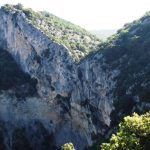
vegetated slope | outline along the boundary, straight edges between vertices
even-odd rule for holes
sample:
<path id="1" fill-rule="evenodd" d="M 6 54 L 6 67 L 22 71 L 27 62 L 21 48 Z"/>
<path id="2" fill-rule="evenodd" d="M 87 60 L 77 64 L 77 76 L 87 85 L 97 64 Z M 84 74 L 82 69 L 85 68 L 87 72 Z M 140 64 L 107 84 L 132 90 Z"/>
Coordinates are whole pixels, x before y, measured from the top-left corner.
<path id="1" fill-rule="evenodd" d="M 28 95 L 23 98 L 14 97 L 7 91 L 0 95 L 2 100 L 0 106 L 4 108 L 0 110 L 1 117 L 9 126 L 7 131 L 12 131 L 17 125 L 17 129 L 20 128 L 20 121 L 23 128 L 22 134 L 26 136 L 33 149 L 47 149 L 43 147 L 46 141 L 49 150 L 49 138 L 52 133 L 55 146 L 59 147 L 66 142 L 73 142 L 78 149 L 80 150 L 92 144 L 96 139 L 97 135 L 101 135 L 102 139 L 109 136 L 113 129 L 114 128 L 109 128 L 111 119 L 111 127 L 116 126 L 123 116 L 129 114 L 134 111 L 139 112 L 150 110 L 149 97 L 149 79 L 150 65 L 149 58 L 150 54 L 149 45 L 149 14 L 131 24 L 127 25 L 105 43 L 101 44 L 100 51 L 84 59 L 81 63 L 77 65 L 68 53 L 68 49 L 62 45 L 58 44 L 49 38 L 38 29 L 36 25 L 28 22 L 32 21 L 26 18 L 28 10 L 23 13 L 24 10 L 21 5 L 13 6 L 6 5 L 0 9 L 0 14 L 1 18 L 0 23 L 0 47 L 5 48 L 12 56 L 24 72 L 28 72 L 31 77 L 35 77 L 37 80 L 36 89 L 37 87 L 37 98 L 33 95 L 29 99 Z M 13 134 L 6 134 L 5 130 L 3 129 L 5 145 L 7 145 L 11 149 L 13 141 Z M 15 126 L 11 126 L 8 122 L 12 123 Z M 23 142 L 23 137 L 18 141 Z M 18 140 L 14 140 L 16 146 Z M 37 128 L 35 132 L 35 125 L 37 125 Z M 7 135 L 10 135 L 9 139 L 7 139 Z M 19 149 L 23 148 L 22 144 Z M 15 101 L 17 105 L 13 105 Z M 6 111 L 10 108 L 10 111 Z M 112 117 L 110 115 L 112 111 Z"/>
<path id="2" fill-rule="evenodd" d="M 48 37 L 58 43 L 65 45 L 69 50 L 71 55 L 78 61 L 86 55 L 93 51 L 97 50 L 97 46 L 100 44 L 101 40 L 97 37 L 79 26 L 73 24 L 50 13 L 45 11 L 37 12 L 33 11 L 31 8 L 27 9 L 23 8 L 24 7 L 20 4 L 16 6 L 6 4 L 6 5 L 2 7 L 5 10 L 9 12 L 18 11 L 22 11 L 26 16 L 31 24 L 32 24 L 40 30 L 44 32 Z"/>
<path id="3" fill-rule="evenodd" d="M 105 42 L 101 48 L 102 48 L 105 55 L 106 62 L 109 64 L 111 69 L 117 68 L 120 72 L 120 73 L 116 79 L 117 82 L 116 87 L 113 92 L 114 92 L 115 97 L 114 101 L 115 111 L 114 109 L 115 115 L 113 113 L 113 120 L 116 116 L 117 117 L 115 121 L 117 121 L 119 116 L 119 118 L 121 118 L 126 115 L 130 114 L 132 112 L 144 112 L 150 109 L 150 12 L 147 12 L 143 17 L 129 24 L 126 24 L 122 29 L 118 30 L 117 34 L 109 38 L 106 43 Z"/>
<path id="4" fill-rule="evenodd" d="M 113 101 L 112 111 L 110 116 L 111 120 L 111 124 L 107 133 L 107 130 L 103 136 L 100 135 L 96 137 L 97 141 L 93 146 L 87 150 L 97 150 L 102 142 L 107 139 L 111 134 L 117 130 L 118 124 L 122 121 L 124 116 L 130 115 L 134 112 L 141 114 L 146 113 L 144 112 L 150 111 L 150 11 L 141 18 L 129 24 L 126 24 L 122 29 L 118 30 L 116 34 L 109 38 L 105 43 L 101 44 L 100 49 L 96 54 L 89 56 L 87 60 L 85 58 L 84 62 L 89 61 L 89 64 L 93 64 L 90 69 L 92 69 L 91 72 L 95 71 L 100 67 L 99 64 L 104 64 L 102 67 L 104 72 L 107 72 L 108 75 L 107 80 L 111 79 L 114 83 L 114 87 L 112 89 L 107 86 L 108 91 L 104 89 L 105 96 L 109 98 L 109 93 L 113 93 L 112 94 L 111 98 Z M 91 85 L 95 92 L 98 88 L 103 86 L 97 82 L 98 78 L 95 79 L 97 85 L 96 89 Z M 111 77 L 111 73 L 116 70 L 119 74 L 114 78 Z M 90 75 L 95 78 L 95 74 Z M 90 84 L 94 84 L 94 82 Z M 103 75 L 98 75 L 101 76 Z M 110 86 L 111 88 L 111 83 Z"/>
<path id="5" fill-rule="evenodd" d="M 128 116 L 124 118 L 124 120 L 119 126 L 119 133 L 118 131 L 115 135 L 113 134 L 110 140 L 110 143 L 106 143 L 102 144 L 102 150 L 127 150 L 125 149 L 132 150 L 149 150 L 150 144 L 150 112 L 149 112 L 145 114 L 140 116 L 138 114 L 134 113 L 132 117 Z"/>

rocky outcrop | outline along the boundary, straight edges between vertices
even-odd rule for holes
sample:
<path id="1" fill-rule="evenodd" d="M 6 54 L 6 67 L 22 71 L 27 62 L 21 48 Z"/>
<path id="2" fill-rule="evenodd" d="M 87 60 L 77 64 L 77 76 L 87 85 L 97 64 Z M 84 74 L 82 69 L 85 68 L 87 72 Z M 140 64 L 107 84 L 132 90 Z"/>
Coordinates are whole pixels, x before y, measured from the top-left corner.
<path id="1" fill-rule="evenodd" d="M 131 76 L 124 76 L 130 67 L 131 62 L 126 64 L 126 62 L 132 59 L 134 55 L 129 55 L 128 52 L 121 48 L 117 49 L 108 47 L 105 51 L 96 53 L 83 60 L 80 64 L 76 64 L 69 51 L 65 46 L 54 42 L 38 29 L 30 23 L 23 12 L 16 10 L 10 13 L 2 9 L 1 8 L 0 13 L 1 18 L 0 23 L 0 48 L 5 50 L 11 55 L 22 71 L 30 76 L 28 80 L 28 86 L 24 82 L 20 82 L 16 89 L 14 82 L 14 86 L 1 91 L 0 96 L 0 136 L 2 149 L 35 149 L 40 150 L 55 149 L 63 144 L 67 142 L 73 142 L 76 148 L 80 150 L 90 145 L 94 142 L 94 137 L 99 134 L 103 136 L 106 135 L 108 129 L 115 117 L 121 114 L 117 113 L 119 104 L 116 106 L 118 99 L 129 95 L 136 104 L 131 108 L 131 112 L 137 109 L 138 110 L 145 108 L 149 109 L 149 102 L 144 102 L 140 103 L 141 99 L 137 94 L 131 94 L 132 83 L 127 88 L 126 92 L 122 94 L 122 90 L 121 85 L 126 78 L 132 79 Z M 27 94 L 31 89 L 27 87 L 31 87 L 35 94 Z M 16 94 L 19 90 L 19 95 L 24 94 L 24 96 L 17 96 Z M 136 69 L 132 74 L 137 73 Z M 119 43 L 120 40 L 113 42 Z M 142 61 L 144 59 L 140 57 Z M 149 69 L 147 68 L 147 74 Z"/>
<path id="2" fill-rule="evenodd" d="M 37 97 L 27 97 L 18 101 L 17 98 L 6 92 L 5 94 L 1 94 L 1 107 L 4 109 L 1 109 L 1 119 L 6 122 L 8 122 L 13 125 L 7 129 L 9 132 L 16 129 L 21 127 L 25 128 L 24 134 L 27 133 L 28 127 L 31 122 L 39 121 L 49 133 L 53 133 L 55 141 L 57 146 L 59 146 L 70 140 L 76 144 L 82 149 L 86 145 L 92 144 L 91 137 L 91 133 L 97 133 L 96 124 L 94 126 L 92 121 L 96 119 L 97 114 L 92 115 L 92 111 L 96 111 L 100 106 L 97 108 L 94 107 L 95 104 L 88 104 L 90 99 L 89 94 L 90 91 L 86 91 L 84 88 L 85 86 L 87 90 L 89 85 L 85 84 L 83 70 L 78 67 L 70 56 L 68 52 L 67 48 L 52 41 L 46 36 L 27 21 L 26 17 L 23 13 L 17 12 L 11 13 L 7 13 L 1 10 L 0 13 L 1 19 L 0 23 L 1 39 L 0 47 L 7 50 L 13 57 L 18 64 L 24 72 L 28 73 L 32 78 L 34 77 L 37 81 Z M 111 114 L 109 108 L 107 111 L 108 114 L 99 114 L 103 116 L 101 121 L 105 120 L 104 117 L 108 119 L 106 122 L 107 126 L 110 123 L 107 115 Z M 27 137 L 29 144 L 31 148 L 36 149 L 33 144 L 29 142 L 30 141 Z M 5 144 L 11 148 L 13 144 Z M 35 143 L 37 139 L 31 142 Z M 41 150 L 40 146 L 37 147 Z M 9 112 L 7 109 L 9 106 Z M 10 136 L 14 136 L 11 133 Z M 105 107 L 107 107 L 107 102 Z M 92 98 L 96 98 L 96 96 Z"/>
<path id="3" fill-rule="evenodd" d="M 108 74 L 109 69 L 103 70 L 104 62 L 102 64 L 90 61 L 84 61 L 81 65 L 77 65 L 69 54 L 69 50 L 64 46 L 54 42 L 45 35 L 39 30 L 29 23 L 25 16 L 22 12 L 16 11 L 12 13 L 7 13 L 1 9 L 0 14 L 1 18 L 0 23 L 0 47 L 7 50 L 13 57 L 22 70 L 27 73 L 33 78 L 37 80 L 36 91 L 37 89 L 37 94 L 33 96 L 19 97 L 19 100 L 13 93 L 12 87 L 8 90 L 1 93 L 0 106 L 1 106 L 0 113 L 2 122 L 6 128 L 7 134 L 9 134 L 9 138 L 3 137 L 4 145 L 9 149 L 13 149 L 13 143 L 20 143 L 19 148 L 26 143 L 32 149 L 46 149 L 46 148 L 42 147 L 42 142 L 46 142 L 48 150 L 51 146 L 58 146 L 58 147 L 66 142 L 72 141 L 78 149 L 82 149 L 82 148 L 92 144 L 92 136 L 98 133 L 104 133 L 105 126 L 109 126 L 110 122 L 111 104 L 112 104 L 111 95 L 109 91 L 113 88 L 115 84 L 112 80 L 117 74 L 115 71 L 110 74 Z M 21 134 L 22 141 L 17 139 L 20 132 Z M 34 126 L 38 126 L 38 129 L 34 129 Z M 100 61 L 101 55 L 97 56 Z M 110 76 L 109 80 L 106 80 L 108 76 Z M 17 132 L 14 137 L 13 132 Z M 50 137 L 53 141 L 48 141 Z M 98 76 L 100 72 L 102 76 Z M 39 135 L 41 139 L 37 139 Z M 94 68 L 97 66 L 98 70 Z M 54 138 L 51 138 L 52 134 Z"/>

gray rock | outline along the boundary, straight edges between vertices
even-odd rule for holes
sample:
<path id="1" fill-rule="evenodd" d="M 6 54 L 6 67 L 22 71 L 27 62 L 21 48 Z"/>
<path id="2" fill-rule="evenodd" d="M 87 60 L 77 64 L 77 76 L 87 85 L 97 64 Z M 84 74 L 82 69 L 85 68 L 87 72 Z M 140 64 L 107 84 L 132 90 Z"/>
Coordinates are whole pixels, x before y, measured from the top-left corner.
<path id="1" fill-rule="evenodd" d="M 74 60 L 70 55 L 68 49 L 62 45 L 56 43 L 51 40 L 39 30 L 29 23 L 23 13 L 19 12 L 13 13 L 15 14 L 6 13 L 1 10 L 0 13 L 1 18 L 0 23 L 0 47 L 6 50 L 11 54 L 23 71 L 27 73 L 32 77 L 36 78 L 38 82 L 37 89 L 38 97 L 28 97 L 24 100 L 19 101 L 13 95 L 13 97 L 6 92 L 0 95 L 1 99 L 0 100 L 1 105 L 0 114 L 1 118 L 4 122 L 8 122 L 13 125 L 7 129 L 10 133 L 10 139 L 4 141 L 9 141 L 13 135 L 13 131 L 19 128 L 23 127 L 25 131 L 26 137 L 30 146 L 34 149 L 42 149 L 39 140 L 39 144 L 37 148 L 33 143 L 36 143 L 37 137 L 34 141 L 28 132 L 30 124 L 32 126 L 32 130 L 34 130 L 33 123 L 38 120 L 42 125 L 44 129 L 50 133 L 53 133 L 56 145 L 59 146 L 67 142 L 73 142 L 79 150 L 84 147 L 92 144 L 92 135 L 95 134 L 102 133 L 105 125 L 110 126 L 110 115 L 112 108 L 112 103 L 110 90 L 114 87 L 115 84 L 112 79 L 117 75 L 115 71 L 108 74 L 109 69 L 103 70 L 102 67 L 105 66 L 105 63 L 100 64 L 98 58 L 95 63 L 95 58 L 92 60 L 87 60 L 78 66 L 74 61 Z M 7 143 L 7 147 L 12 148 L 12 145 Z M 32 144 L 29 140 L 32 139 Z M 107 79 L 109 74 L 109 80 Z"/>
<path id="2" fill-rule="evenodd" d="M 98 52 L 94 55 L 83 60 L 80 64 L 76 64 L 69 51 L 66 47 L 55 42 L 48 38 L 45 34 L 28 22 L 26 16 L 21 12 L 7 13 L 0 9 L 0 49 L 6 49 L 13 57 L 22 70 L 27 73 L 33 78 L 37 79 L 37 95 L 32 96 L 28 96 L 23 99 L 18 100 L 13 93 L 13 88 L 6 91 L 1 91 L 0 96 L 0 136 L 3 140 L 1 145 L 8 149 L 34 149 L 38 150 L 55 149 L 54 146 L 59 147 L 65 143 L 69 142 L 73 142 L 77 150 L 81 150 L 85 147 L 92 145 L 94 141 L 94 136 L 98 134 L 108 137 L 113 130 L 106 131 L 110 127 L 111 119 L 111 113 L 117 109 L 112 102 L 117 99 L 116 91 L 118 83 L 118 76 L 123 75 L 124 71 L 121 64 L 126 65 L 127 70 L 130 62 L 126 61 L 129 56 L 123 52 L 119 55 L 120 50 L 113 55 L 119 54 L 112 59 L 113 52 L 107 51 L 103 53 L 102 52 Z M 131 84 L 126 88 L 125 93 L 129 98 L 130 102 L 136 103 L 131 112 L 137 109 L 140 111 L 150 108 L 149 102 L 142 102 L 138 95 L 131 95 L 137 83 Z M 142 81 L 141 85 L 145 87 L 147 82 Z M 137 74 L 135 71 L 137 78 L 144 75 L 142 74 Z M 116 116 L 122 113 L 120 111 L 115 114 Z"/>

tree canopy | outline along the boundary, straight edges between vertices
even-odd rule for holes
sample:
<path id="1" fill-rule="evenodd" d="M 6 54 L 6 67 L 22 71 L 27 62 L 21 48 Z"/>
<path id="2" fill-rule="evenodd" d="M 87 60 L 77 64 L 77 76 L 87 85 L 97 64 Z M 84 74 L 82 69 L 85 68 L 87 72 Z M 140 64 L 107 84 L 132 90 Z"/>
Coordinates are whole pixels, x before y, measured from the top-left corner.
<path id="1" fill-rule="evenodd" d="M 135 113 L 134 113 L 132 117 L 128 116 L 124 118 L 124 120 L 119 126 L 119 131 L 115 134 L 113 134 L 111 138 L 109 143 L 103 143 L 101 146 L 102 150 L 149 150 L 150 146 L 150 112 L 147 113 L 141 116 Z"/>

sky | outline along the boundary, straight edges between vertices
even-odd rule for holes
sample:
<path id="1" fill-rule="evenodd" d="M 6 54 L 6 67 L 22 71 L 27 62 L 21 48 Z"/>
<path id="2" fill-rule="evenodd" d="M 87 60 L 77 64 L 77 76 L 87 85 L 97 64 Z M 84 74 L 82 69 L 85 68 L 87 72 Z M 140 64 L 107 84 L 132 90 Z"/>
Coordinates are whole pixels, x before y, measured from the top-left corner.
<path id="1" fill-rule="evenodd" d="M 150 11 L 150 0 L 0 0 L 0 6 L 7 3 L 10 4 L 14 4 L 21 3 L 26 7 L 31 8 L 37 11 L 45 10 L 57 16 L 67 20 L 89 30 L 93 30 L 114 29 L 119 29 L 126 23 L 131 22 L 136 19 L 140 18 L 141 16 L 145 14 L 145 12 Z"/>

